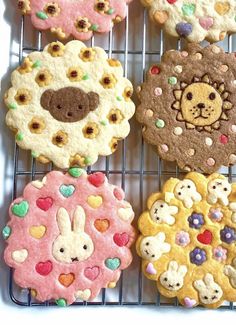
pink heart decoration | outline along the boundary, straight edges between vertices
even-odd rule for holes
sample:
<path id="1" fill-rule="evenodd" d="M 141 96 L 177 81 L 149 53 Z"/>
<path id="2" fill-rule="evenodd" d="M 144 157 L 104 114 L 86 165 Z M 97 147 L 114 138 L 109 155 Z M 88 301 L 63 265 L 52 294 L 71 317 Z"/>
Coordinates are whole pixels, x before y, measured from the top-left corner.
<path id="1" fill-rule="evenodd" d="M 185 307 L 190 308 L 191 308 L 196 304 L 196 300 L 194 299 L 188 298 L 190 297 L 185 297 L 184 299 L 184 303 Z"/>
<path id="2" fill-rule="evenodd" d="M 38 273 L 43 276 L 46 276 L 51 273 L 52 269 L 53 269 L 53 265 L 51 261 L 47 260 L 49 261 L 43 262 L 39 262 L 35 267 L 35 268 L 37 272 Z"/>
<path id="3" fill-rule="evenodd" d="M 37 208 L 38 206 L 41 210 L 45 211 L 49 210 L 50 206 L 51 207 L 53 203 L 53 199 L 50 197 L 47 197 L 43 198 L 38 198 L 36 201 Z"/>
<path id="4" fill-rule="evenodd" d="M 147 267 L 146 268 L 146 272 L 152 275 L 158 274 L 157 273 L 157 272 L 152 263 L 148 263 Z"/>
<path id="5" fill-rule="evenodd" d="M 85 277 L 92 281 L 94 281 L 98 276 L 100 272 L 100 270 L 98 266 L 93 266 L 95 267 L 87 267 L 84 271 L 84 273 Z"/>
<path id="6" fill-rule="evenodd" d="M 199 19 L 199 23 L 203 29 L 208 30 L 211 28 L 214 22 L 213 18 L 209 17 L 202 17 L 200 18 Z"/>

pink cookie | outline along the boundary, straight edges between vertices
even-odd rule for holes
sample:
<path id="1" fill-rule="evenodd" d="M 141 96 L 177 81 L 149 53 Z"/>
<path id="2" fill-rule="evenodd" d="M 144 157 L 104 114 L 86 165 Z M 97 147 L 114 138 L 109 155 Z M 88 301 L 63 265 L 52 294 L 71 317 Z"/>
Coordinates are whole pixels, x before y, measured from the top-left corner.
<path id="1" fill-rule="evenodd" d="M 8 244 L 4 254 L 5 262 L 14 269 L 14 280 L 21 288 L 31 288 L 32 295 L 39 301 L 44 301 L 54 299 L 59 306 L 71 304 L 76 300 L 92 300 L 97 296 L 102 288 L 113 288 L 118 280 L 122 270 L 128 267 L 132 260 L 130 247 L 135 238 L 135 231 L 131 225 L 134 215 L 131 205 L 124 200 L 124 194 L 121 189 L 108 183 L 107 178 L 100 172 L 88 176 L 84 170 L 77 168 L 71 168 L 67 174 L 57 171 L 52 171 L 45 176 L 42 181 L 34 181 L 27 185 L 22 197 L 18 198 L 11 204 L 9 212 L 11 220 L 3 230 L 3 234 Z"/>
<path id="2" fill-rule="evenodd" d="M 126 14 L 126 5 L 133 0 L 82 0 L 78 1 L 74 0 L 56 0 L 52 1 L 44 0 L 18 0 L 18 6 L 22 13 L 31 15 L 32 24 L 39 30 L 45 30 L 49 29 L 57 34 L 58 37 L 62 38 L 66 38 L 71 35 L 77 39 L 82 40 L 87 40 L 91 38 L 94 32 L 98 32 L 102 33 L 110 31 L 114 23 L 119 22 L 125 18 Z"/>

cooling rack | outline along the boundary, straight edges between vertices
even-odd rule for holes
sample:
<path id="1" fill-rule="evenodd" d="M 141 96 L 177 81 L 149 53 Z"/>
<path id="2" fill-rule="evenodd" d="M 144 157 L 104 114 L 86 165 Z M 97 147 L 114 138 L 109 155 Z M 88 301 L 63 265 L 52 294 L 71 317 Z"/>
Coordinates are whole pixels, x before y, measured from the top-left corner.
<path id="1" fill-rule="evenodd" d="M 146 201 L 151 192 L 159 190 L 164 182 L 170 177 L 180 177 L 184 175 L 174 164 L 163 162 L 150 147 L 143 142 L 140 128 L 133 119 L 131 123 L 131 135 L 120 144 L 117 152 L 110 157 L 104 158 L 100 157 L 99 161 L 94 167 L 88 167 L 88 172 L 103 171 L 114 184 L 121 185 L 126 192 L 127 200 L 131 202 L 136 213 L 136 219 L 145 207 Z M 149 23 L 147 12 L 136 0 L 127 9 L 127 17 L 124 22 L 115 27 L 108 35 L 94 36 L 88 44 L 92 46 L 103 46 L 109 56 L 118 58 L 123 64 L 125 77 L 129 78 L 136 88 L 145 78 L 146 69 L 152 64 L 158 62 L 164 50 L 174 48 L 180 49 L 184 46 L 183 42 L 165 38 L 162 31 L 158 31 L 156 27 Z M 94 302 L 76 302 L 71 306 L 155 306 L 159 308 L 172 306 L 179 308 L 177 299 L 166 299 L 158 293 L 154 281 L 150 281 L 143 277 L 141 270 L 141 264 L 133 247 L 134 260 L 129 269 L 122 272 L 121 277 L 115 289 L 104 289 Z M 14 171 L 12 200 L 21 194 L 23 188 L 28 181 L 41 178 L 49 171 L 55 168 L 51 165 L 45 167 L 38 163 L 28 154 L 15 145 L 14 152 Z M 19 64 L 30 51 L 41 50 L 49 41 L 44 39 L 44 33 L 34 31 L 29 42 L 27 35 L 32 28 L 28 18 L 23 17 L 19 19 Z M 51 306 L 56 304 L 50 301 L 43 303 L 36 302 L 28 290 L 21 290 L 13 282 L 13 272 L 11 268 L 8 286 L 10 299 L 16 304 L 22 306 Z M 236 170 L 230 167 L 220 170 L 231 181 L 236 178 Z M 229 52 L 233 51 L 233 36 L 229 36 L 223 45 Z M 219 308 L 234 310 L 236 306 L 232 303 L 227 302 Z"/>

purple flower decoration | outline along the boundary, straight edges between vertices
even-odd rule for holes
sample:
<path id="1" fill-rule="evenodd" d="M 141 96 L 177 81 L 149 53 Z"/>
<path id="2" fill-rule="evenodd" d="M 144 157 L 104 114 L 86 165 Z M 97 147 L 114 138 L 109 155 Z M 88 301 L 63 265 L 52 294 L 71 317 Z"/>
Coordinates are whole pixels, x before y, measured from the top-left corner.
<path id="1" fill-rule="evenodd" d="M 236 240 L 236 236 L 235 229 L 227 226 L 225 226 L 220 232 L 220 237 L 222 241 L 228 243 L 226 244 L 231 244 L 232 242 Z"/>
<path id="2" fill-rule="evenodd" d="M 194 213 L 192 215 L 188 217 L 189 226 L 192 228 L 198 229 L 202 228 L 201 227 L 204 223 L 204 218 L 202 214 Z"/>
<path id="3" fill-rule="evenodd" d="M 206 254 L 205 250 L 201 249 L 198 247 L 197 247 L 192 251 L 190 253 L 190 259 L 191 263 L 198 265 L 198 266 L 202 264 L 206 261 L 207 257 L 206 259 Z"/>

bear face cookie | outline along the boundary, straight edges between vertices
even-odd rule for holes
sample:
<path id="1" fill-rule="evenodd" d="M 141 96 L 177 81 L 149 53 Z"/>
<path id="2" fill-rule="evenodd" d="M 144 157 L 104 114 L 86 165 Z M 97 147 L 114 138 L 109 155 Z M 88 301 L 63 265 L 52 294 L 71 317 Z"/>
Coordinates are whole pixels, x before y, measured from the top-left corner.
<path id="1" fill-rule="evenodd" d="M 172 36 L 180 38 L 185 38 L 189 41 L 199 43 L 205 39 L 212 43 L 215 42 L 221 41 L 226 37 L 227 33 L 236 33 L 236 24 L 235 17 L 236 5 L 235 0 L 220 1 L 218 0 L 193 0 L 189 1 L 179 0 L 140 0 L 144 5 L 149 8 L 149 13 L 152 21 L 153 21 L 165 30 L 166 33 Z"/>
<path id="2" fill-rule="evenodd" d="M 137 252 L 142 257 L 142 270 L 147 278 L 156 281 L 159 292 L 169 298 L 177 297 L 180 303 L 188 308 L 200 305 L 210 308 L 218 308 L 225 300 L 236 301 L 236 250 L 235 246 L 236 240 L 236 184 L 230 184 L 224 176 L 217 174 L 213 174 L 208 177 L 193 172 L 186 175 L 184 179 L 171 178 L 165 183 L 161 192 L 152 194 L 149 198 L 147 204 L 147 211 L 143 212 L 139 219 L 138 224 L 141 234 L 136 243 Z M 166 218 L 162 217 L 164 213 Z"/>
<path id="3" fill-rule="evenodd" d="M 44 52 L 34 52 L 25 58 L 21 66 L 12 73 L 12 86 L 5 95 L 5 101 L 9 110 L 6 117 L 6 123 L 16 134 L 16 141 L 21 148 L 31 150 L 33 156 L 42 162 L 52 161 L 55 165 L 61 168 L 78 165 L 83 167 L 95 163 L 99 155 L 107 156 L 115 151 L 119 140 L 124 138 L 128 135 L 130 128 L 128 120 L 133 116 L 135 108 L 134 104 L 131 100 L 133 89 L 129 80 L 123 77 L 123 70 L 120 62 L 114 59 L 109 59 L 103 49 L 97 47 L 88 49 L 81 41 L 72 41 L 64 45 L 59 42 L 54 42 L 45 47 Z"/>
<path id="4" fill-rule="evenodd" d="M 143 126 L 143 135 L 145 140 L 156 147 L 159 155 L 164 159 L 170 161 L 176 161 L 179 167 L 185 170 L 200 170 L 206 173 L 210 173 L 219 169 L 222 165 L 227 166 L 234 164 L 236 160 L 236 124 L 235 111 L 236 97 L 235 93 L 236 85 L 235 55 L 226 53 L 214 44 L 204 48 L 196 44 L 189 44 L 185 51 L 169 51 L 165 53 L 159 65 L 152 66 L 147 74 L 147 80 L 137 89 L 141 104 L 137 109 L 136 117 Z"/>
<path id="5" fill-rule="evenodd" d="M 23 192 L 23 196 L 16 199 L 11 205 L 9 210 L 10 218 L 2 233 L 7 242 L 4 256 L 6 263 L 14 269 L 14 280 L 20 287 L 31 289 L 31 294 L 39 301 L 53 300 L 60 306 L 70 305 L 77 300 L 92 300 L 97 296 L 102 288 L 114 288 L 120 276 L 122 270 L 128 267 L 132 260 L 130 247 L 135 237 L 135 230 L 131 225 L 134 215 L 131 205 L 124 200 L 124 192 L 119 188 L 110 184 L 104 174 L 98 173 L 87 175 L 84 170 L 73 167 L 65 174 L 58 171 L 52 171 L 45 176 L 42 181 L 34 181 L 27 185 Z"/>
<path id="6" fill-rule="evenodd" d="M 18 0 L 18 7 L 24 15 L 30 15 L 32 23 L 36 29 L 43 31 L 48 29 L 62 39 L 68 38 L 71 34 L 75 39 L 83 40 L 87 40 L 91 38 L 95 32 L 102 33 L 106 33 L 110 31 L 115 23 L 122 21 L 126 16 L 126 10 L 127 4 L 133 0 L 122 0 L 118 1 L 114 0 L 84 0 L 80 1 L 72 0 L 56 0 L 52 1 L 44 0 Z"/>

